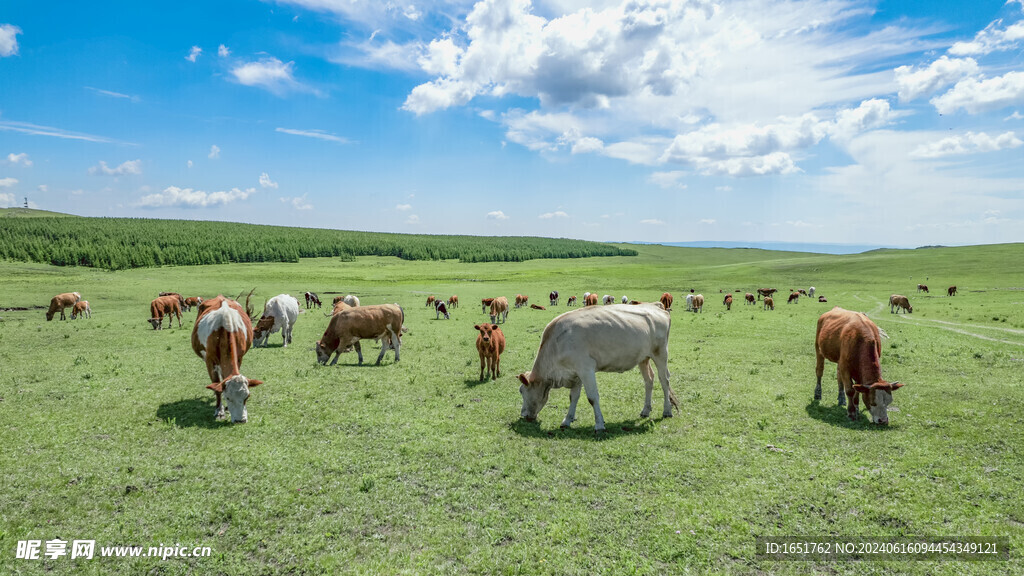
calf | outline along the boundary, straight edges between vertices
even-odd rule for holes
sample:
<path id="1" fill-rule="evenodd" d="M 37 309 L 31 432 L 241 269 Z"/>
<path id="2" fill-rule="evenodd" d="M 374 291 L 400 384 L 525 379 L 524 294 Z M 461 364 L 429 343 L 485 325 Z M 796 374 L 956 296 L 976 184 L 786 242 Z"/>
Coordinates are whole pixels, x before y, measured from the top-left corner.
<path id="1" fill-rule="evenodd" d="M 183 310 L 190 311 L 192 307 L 196 307 L 203 302 L 203 298 L 199 297 L 189 297 L 184 299 L 184 304 Z"/>
<path id="2" fill-rule="evenodd" d="M 479 332 L 476 342 L 476 346 L 480 360 L 480 381 L 485 381 L 485 374 L 489 372 L 492 379 L 497 379 L 500 375 L 500 356 L 505 348 L 505 337 L 498 324 L 480 324 L 473 327 Z"/>
<path id="3" fill-rule="evenodd" d="M 889 301 L 890 307 L 890 313 L 898 313 L 899 309 L 902 309 L 906 312 L 912 313 L 912 308 L 907 297 L 902 295 L 892 294 Z"/>
<path id="4" fill-rule="evenodd" d="M 917 286 L 917 291 L 920 292 L 922 291 L 926 293 L 930 293 L 927 285 L 919 284 Z"/>
<path id="5" fill-rule="evenodd" d="M 573 307 L 572 306 L 577 306 L 577 297 L 575 296 L 570 296 L 567 300 L 567 306 Z"/>
<path id="6" fill-rule="evenodd" d="M 457 295 L 453 295 L 448 299 L 447 304 L 448 307 L 453 309 L 458 307 L 459 303 L 458 297 Z"/>
<path id="7" fill-rule="evenodd" d="M 531 309 L 542 310 L 546 310 L 546 308 L 542 306 L 535 304 L 531 304 L 530 307 Z"/>
<path id="8" fill-rule="evenodd" d="M 889 383 L 882 379 L 880 373 L 880 360 L 881 346 L 879 329 L 866 315 L 836 307 L 820 316 L 817 325 L 815 342 L 817 382 L 814 393 L 814 400 L 821 400 L 821 382 L 825 359 L 837 363 L 838 403 L 841 407 L 848 400 L 848 418 L 854 421 L 858 416 L 858 392 L 863 397 L 865 406 L 869 409 L 872 423 L 888 425 L 887 408 L 892 401 L 892 393 L 903 385 L 898 382 Z"/>
<path id="9" fill-rule="evenodd" d="M 514 303 L 515 308 L 519 308 L 528 304 L 528 296 L 519 294 L 515 295 L 515 305 Z"/>
<path id="10" fill-rule="evenodd" d="M 774 310 L 774 300 L 769 296 L 765 296 L 763 303 L 763 310 Z"/>
<path id="11" fill-rule="evenodd" d="M 445 302 L 439 299 L 434 302 L 435 308 L 435 319 L 439 319 L 442 314 L 446 320 L 451 319 Z"/>
<path id="12" fill-rule="evenodd" d="M 51 321 L 58 310 L 60 311 L 60 320 L 66 320 L 65 308 L 72 307 L 81 300 L 81 295 L 76 292 L 58 294 L 52 298 L 46 316 L 46 321 Z"/>
<path id="13" fill-rule="evenodd" d="M 948 287 L 947 292 L 947 296 L 955 296 L 957 293 L 957 288 L 955 285 L 953 286 Z"/>
<path id="14" fill-rule="evenodd" d="M 299 308 L 297 299 L 287 294 L 281 294 L 268 300 L 262 315 L 254 329 L 254 346 L 263 347 L 267 345 L 270 335 L 280 330 L 283 338 L 283 348 L 292 342 L 292 332 L 299 313 Z"/>
<path id="15" fill-rule="evenodd" d="M 433 305 L 435 301 L 435 296 L 432 295 L 427 297 L 425 307 L 429 307 Z"/>
<path id="16" fill-rule="evenodd" d="M 755 305 L 755 296 L 751 293 L 745 293 L 745 305 L 749 304 L 751 305 Z"/>
<path id="17" fill-rule="evenodd" d="M 520 374 L 522 403 L 521 418 L 534 422 L 547 401 L 553 388 L 570 388 L 570 402 L 568 411 L 561 425 L 568 428 L 575 419 L 575 412 L 581 389 L 586 391 L 587 398 L 594 410 L 595 430 L 605 430 L 605 424 L 599 402 L 596 372 L 624 372 L 638 366 L 645 383 L 645 402 L 640 417 L 647 418 L 651 411 L 654 375 L 649 362 L 654 361 L 664 395 L 663 417 L 671 417 L 678 402 L 669 384 L 667 344 L 669 340 L 670 316 L 658 303 L 635 306 L 604 307 L 589 307 L 564 313 L 550 322 L 545 329 L 535 361 L 530 372 Z"/>
<path id="18" fill-rule="evenodd" d="M 685 299 L 686 303 L 686 310 L 688 311 L 692 311 L 693 309 L 694 298 L 694 294 L 687 294 Z"/>
<path id="19" fill-rule="evenodd" d="M 482 308 L 482 313 L 486 313 L 491 305 L 493 301 L 496 298 L 485 298 L 481 300 Z"/>
<path id="20" fill-rule="evenodd" d="M 212 383 L 206 386 L 216 394 L 215 419 L 225 418 L 225 408 L 222 402 L 222 394 L 233 423 L 243 423 L 247 421 L 247 400 L 250 395 L 250 388 L 260 385 L 263 381 L 247 378 L 240 373 L 242 358 L 252 345 L 253 331 L 250 318 L 237 302 L 220 295 L 213 299 L 205 301 L 199 306 L 198 316 L 191 335 L 191 342 L 194 352 L 204 360 Z"/>
<path id="21" fill-rule="evenodd" d="M 808 296 L 813 298 L 815 296 L 815 292 L 816 288 L 813 286 L 811 286 L 808 290 L 807 296 L 808 294 Z"/>
<path id="22" fill-rule="evenodd" d="M 727 310 L 731 310 L 731 306 L 733 302 L 733 298 L 731 294 L 727 294 L 723 300 L 723 304 L 726 306 Z"/>
<path id="23" fill-rule="evenodd" d="M 664 292 L 658 301 L 662 304 L 666 311 L 671 311 L 672 306 L 674 298 L 669 292 Z"/>
<path id="24" fill-rule="evenodd" d="M 584 306 L 596 306 L 598 303 L 598 299 L 597 295 L 592 293 L 588 293 L 585 297 Z"/>
<path id="25" fill-rule="evenodd" d="M 800 295 L 800 293 L 798 292 L 792 292 L 789 296 L 787 302 L 787 304 L 796 302 L 798 303 Z"/>
<path id="26" fill-rule="evenodd" d="M 320 308 L 322 304 L 317 294 L 310 292 L 305 292 L 305 298 L 306 308 L 309 309 L 314 306 Z"/>
<path id="27" fill-rule="evenodd" d="M 385 304 L 362 307 L 348 308 L 332 316 L 328 326 L 320 340 L 316 342 L 315 349 L 319 364 L 326 364 L 333 354 L 334 358 L 330 365 L 335 365 L 342 352 L 346 352 L 354 347 L 357 352 L 359 365 L 364 362 L 359 344 L 360 339 L 381 340 L 382 348 L 375 364 L 379 365 L 388 349 L 393 348 L 395 353 L 395 363 L 399 361 L 401 341 L 400 335 L 403 331 L 404 313 L 398 304 Z"/>
<path id="28" fill-rule="evenodd" d="M 503 296 L 493 299 L 490 305 L 490 319 L 492 324 L 496 324 L 500 322 L 506 322 L 508 313 L 508 300 Z"/>
<path id="29" fill-rule="evenodd" d="M 603 305 L 609 305 L 614 303 L 614 299 L 615 298 L 610 295 L 604 295 L 602 299 Z"/>
<path id="30" fill-rule="evenodd" d="M 559 295 L 558 291 L 551 291 L 549 294 L 549 306 L 558 306 Z"/>
<path id="31" fill-rule="evenodd" d="M 166 315 L 168 322 L 168 329 L 172 324 L 172 316 L 177 316 L 179 327 L 181 327 L 181 313 L 179 297 L 172 295 L 158 297 L 151 302 L 151 317 L 149 321 L 155 331 L 162 329 L 162 321 Z"/>
<path id="32" fill-rule="evenodd" d="M 91 318 L 91 310 L 89 306 L 89 302 L 84 300 L 80 300 L 73 305 L 71 317 L 74 321 L 78 316 L 82 316 L 86 318 Z"/>
<path id="33" fill-rule="evenodd" d="M 693 298 L 693 312 L 701 313 L 704 301 L 704 297 L 700 294 L 696 294 Z"/>

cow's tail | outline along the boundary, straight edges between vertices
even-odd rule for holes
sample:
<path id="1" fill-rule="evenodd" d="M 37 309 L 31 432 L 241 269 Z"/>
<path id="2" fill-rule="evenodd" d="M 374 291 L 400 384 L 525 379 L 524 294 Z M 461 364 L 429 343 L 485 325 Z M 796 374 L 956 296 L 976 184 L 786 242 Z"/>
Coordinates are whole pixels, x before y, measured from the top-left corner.
<path id="1" fill-rule="evenodd" d="M 677 413 L 681 413 L 679 402 L 672 389 L 669 387 L 669 400 L 672 406 L 676 409 Z"/>

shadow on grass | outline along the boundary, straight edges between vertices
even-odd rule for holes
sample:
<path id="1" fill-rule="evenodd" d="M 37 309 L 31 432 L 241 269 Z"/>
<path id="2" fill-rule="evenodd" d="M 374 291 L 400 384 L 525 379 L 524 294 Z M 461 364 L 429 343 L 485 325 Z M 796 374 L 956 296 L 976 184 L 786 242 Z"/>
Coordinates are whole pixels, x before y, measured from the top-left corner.
<path id="1" fill-rule="evenodd" d="M 208 398 L 196 398 L 186 399 L 160 405 L 156 413 L 157 417 L 180 428 L 194 427 L 215 429 L 230 425 L 230 421 L 226 419 L 218 421 L 214 419 L 214 412 L 215 402 L 212 395 Z"/>
<path id="2" fill-rule="evenodd" d="M 473 388 L 482 385 L 490 383 L 498 383 L 502 376 L 496 379 L 491 379 L 489 372 L 484 380 L 480 380 L 477 378 L 468 378 L 464 379 L 464 385 L 468 388 Z M 518 381 L 515 381 L 518 388 Z"/>
<path id="3" fill-rule="evenodd" d="M 857 420 L 851 421 L 847 416 L 847 407 L 838 405 L 832 406 L 823 406 L 819 400 L 813 400 L 804 408 L 809 416 L 817 420 L 839 427 L 856 430 L 881 431 L 889 430 L 891 426 L 878 425 L 871 423 L 869 415 L 862 409 Z"/>
<path id="4" fill-rule="evenodd" d="M 654 424 L 659 420 L 645 418 L 641 419 L 626 420 L 619 422 L 605 422 L 606 428 L 604 432 L 596 432 L 592 427 L 584 426 L 569 428 L 557 428 L 553 430 L 544 430 L 540 428 L 539 421 L 531 422 L 519 419 L 510 423 L 510 428 L 520 436 L 538 438 L 568 439 L 601 440 L 648 433 L 654 429 Z"/>

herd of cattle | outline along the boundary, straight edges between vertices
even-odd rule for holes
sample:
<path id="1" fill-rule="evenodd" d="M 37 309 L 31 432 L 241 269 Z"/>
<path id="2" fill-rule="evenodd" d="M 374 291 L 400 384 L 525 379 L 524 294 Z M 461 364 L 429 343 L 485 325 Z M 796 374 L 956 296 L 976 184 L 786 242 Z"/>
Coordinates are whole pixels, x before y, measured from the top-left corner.
<path id="1" fill-rule="evenodd" d="M 650 416 L 654 377 L 650 364 L 653 359 L 664 396 L 663 417 L 671 417 L 679 404 L 669 384 L 667 352 L 673 296 L 666 291 L 657 302 L 644 303 L 622 296 L 619 307 L 611 294 L 600 298 L 590 291 L 583 295 L 584 307 L 557 316 L 546 327 L 531 371 L 519 374 L 523 420 L 534 421 L 554 388 L 570 388 L 570 406 L 561 426 L 568 427 L 575 419 L 576 404 L 583 390 L 594 410 L 596 430 L 604 430 L 595 372 L 624 372 L 638 366 L 645 383 L 645 403 L 640 417 Z M 199 308 L 190 340 L 194 351 L 205 363 L 216 398 L 215 419 L 225 418 L 225 407 L 233 423 L 247 422 L 246 404 L 251 388 L 263 383 L 241 375 L 241 360 L 249 348 L 266 346 L 271 334 L 281 331 L 284 348 L 292 342 L 292 331 L 300 313 L 298 299 L 284 293 L 269 299 L 254 327 L 250 291 L 243 308 L 238 301 L 220 295 L 215 298 L 186 297 L 174 292 L 162 292 L 151 302 L 149 322 L 156 331 L 162 329 L 165 317 L 170 328 L 174 317 L 181 328 L 181 312 Z M 901 383 L 882 380 L 880 371 L 881 331 L 866 315 L 836 307 L 819 317 L 815 341 L 817 383 L 813 398 L 820 400 L 824 359 L 837 363 L 838 405 L 848 405 L 849 419 L 858 418 L 858 399 L 862 397 L 874 423 L 888 424 L 887 408 Z M 406 312 L 397 304 L 361 306 L 356 295 L 336 296 L 326 330 L 314 348 L 319 363 L 335 365 L 341 353 L 355 350 L 362 365 L 361 339 L 381 342 L 377 365 L 391 348 L 398 363 Z M 500 357 L 507 343 L 499 324 L 508 321 L 509 300 L 503 296 L 481 299 L 482 313 L 489 313 L 490 323 L 475 324 L 481 381 L 500 377 Z M 53 296 L 45 318 L 50 321 L 58 311 L 64 321 L 66 308 L 72 308 L 72 319 L 92 317 L 89 305 L 77 291 Z M 429 295 L 425 306 L 435 308 L 435 319 L 450 318 L 449 310 L 459 307 L 457 294 L 445 300 Z M 763 310 L 774 310 L 774 287 L 744 294 L 744 304 L 752 305 L 763 298 Z M 914 311 L 906 296 L 894 294 L 889 298 L 890 313 Z M 685 297 L 686 311 L 701 313 L 705 298 L 691 290 Z M 815 297 L 815 287 L 791 291 L 787 303 L 797 303 L 800 296 Z M 528 296 L 516 294 L 513 307 L 545 310 L 545 306 L 530 305 Z M 305 292 L 306 309 L 322 307 L 318 294 Z M 549 306 L 557 306 L 561 298 L 558 291 L 549 293 Z M 725 293 L 722 304 L 730 311 L 733 295 Z M 576 295 L 565 300 L 568 307 L 577 305 Z M 956 295 L 957 286 L 949 286 L 947 296 Z M 928 286 L 918 284 L 918 291 L 928 292 Z"/>

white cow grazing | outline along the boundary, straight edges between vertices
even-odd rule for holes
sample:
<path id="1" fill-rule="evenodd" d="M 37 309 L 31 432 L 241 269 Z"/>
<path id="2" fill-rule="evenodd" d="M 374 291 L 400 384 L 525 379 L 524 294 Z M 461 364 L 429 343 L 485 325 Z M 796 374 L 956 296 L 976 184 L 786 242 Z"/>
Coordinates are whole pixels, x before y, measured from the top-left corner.
<path id="1" fill-rule="evenodd" d="M 688 294 L 686 297 L 686 307 L 687 311 L 692 311 L 693 307 L 694 294 Z"/>
<path id="2" fill-rule="evenodd" d="M 614 299 L 615 298 L 610 295 L 604 295 L 602 299 L 603 304 L 606 305 L 612 304 L 614 303 Z"/>
<path id="3" fill-rule="evenodd" d="M 353 307 L 358 307 L 360 304 L 358 297 L 350 294 L 345 296 L 343 300 L 348 306 Z"/>
<path id="4" fill-rule="evenodd" d="M 669 385 L 667 346 L 670 328 L 670 314 L 659 304 L 642 304 L 634 306 L 604 308 L 591 306 L 561 314 L 549 323 L 543 333 L 541 344 L 531 371 L 519 375 L 523 402 L 521 417 L 529 422 L 535 420 L 547 401 L 552 388 L 570 388 L 570 403 L 568 412 L 561 425 L 568 428 L 575 419 L 575 412 L 581 389 L 585 389 L 595 415 L 595 430 L 603 430 L 605 426 L 599 403 L 596 372 L 624 372 L 638 366 L 645 382 L 645 401 L 641 417 L 650 416 L 654 375 L 649 363 L 653 358 L 664 394 L 663 417 L 671 417 L 673 405 L 678 409 L 678 402 Z"/>
<path id="5" fill-rule="evenodd" d="M 808 291 L 808 296 L 810 297 L 814 297 L 815 293 L 815 289 L 816 290 L 814 286 L 811 286 Z"/>
<path id="6" fill-rule="evenodd" d="M 254 328 L 254 338 L 253 342 L 255 347 L 266 347 L 270 334 L 281 330 L 284 342 L 283 347 L 287 347 L 292 339 L 292 330 L 299 314 L 299 305 L 297 299 L 288 294 L 281 294 L 272 298 L 267 302 L 262 316 Z"/>
<path id="7" fill-rule="evenodd" d="M 621 301 L 622 304 L 626 304 L 630 301 L 629 300 L 626 295 L 623 295 Z"/>

